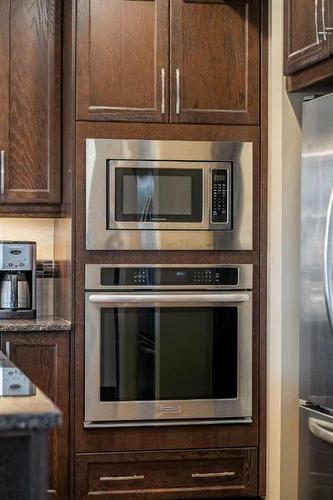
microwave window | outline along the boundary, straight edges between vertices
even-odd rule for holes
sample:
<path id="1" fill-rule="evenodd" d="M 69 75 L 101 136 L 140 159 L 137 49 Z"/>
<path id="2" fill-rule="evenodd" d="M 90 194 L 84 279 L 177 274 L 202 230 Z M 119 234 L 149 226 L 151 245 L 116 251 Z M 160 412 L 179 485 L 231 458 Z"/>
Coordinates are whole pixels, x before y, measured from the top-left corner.
<path id="1" fill-rule="evenodd" d="M 100 396 L 101 401 L 220 399 L 236 398 L 238 383 L 238 307 L 215 307 L 195 308 L 169 307 L 167 308 L 116 308 L 102 309 L 101 322 L 101 379 Z"/>
<path id="2" fill-rule="evenodd" d="M 115 168 L 115 221 L 142 222 L 201 222 L 203 217 L 202 199 L 203 177 L 201 169 L 170 169 L 164 168 L 154 169 L 146 168 L 142 169 L 132 168 Z"/>
<path id="3" fill-rule="evenodd" d="M 183 215 L 191 215 L 192 207 L 192 181 L 190 176 L 163 176 L 163 182 L 158 181 L 158 189 L 154 189 L 154 181 L 157 181 L 152 177 L 143 177 L 141 179 L 134 175 L 125 175 L 123 178 L 123 213 L 126 215 L 143 214 L 149 209 L 152 214 Z M 174 203 L 170 203 L 171 192 L 174 199 Z"/>

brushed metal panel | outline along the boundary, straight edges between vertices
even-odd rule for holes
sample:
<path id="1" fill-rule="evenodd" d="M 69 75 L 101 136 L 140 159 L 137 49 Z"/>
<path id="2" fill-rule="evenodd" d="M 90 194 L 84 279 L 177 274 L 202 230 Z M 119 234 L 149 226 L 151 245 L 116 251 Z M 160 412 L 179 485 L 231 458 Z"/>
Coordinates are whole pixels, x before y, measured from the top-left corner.
<path id="1" fill-rule="evenodd" d="M 244 250 L 252 250 L 253 202 L 253 143 L 212 142 L 206 141 L 169 141 L 86 139 L 86 249 L 91 250 Z M 140 160 L 202 162 L 215 162 L 224 161 L 233 163 L 233 230 L 212 229 L 212 224 L 205 228 L 192 229 L 190 224 L 183 224 L 179 230 L 163 229 L 163 224 L 154 223 L 154 229 L 146 230 L 139 226 L 135 229 L 107 229 L 107 192 L 106 165 L 107 160 Z M 204 196 L 205 204 L 209 204 L 209 183 L 206 182 Z M 207 217 L 207 206 L 204 211 Z"/>

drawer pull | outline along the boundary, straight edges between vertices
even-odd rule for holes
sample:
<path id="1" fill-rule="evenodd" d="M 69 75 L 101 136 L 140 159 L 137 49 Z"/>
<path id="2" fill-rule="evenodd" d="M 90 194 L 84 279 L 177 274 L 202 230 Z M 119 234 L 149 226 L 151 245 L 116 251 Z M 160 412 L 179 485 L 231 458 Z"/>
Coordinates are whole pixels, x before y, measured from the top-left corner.
<path id="1" fill-rule="evenodd" d="M 99 478 L 101 482 L 102 481 L 123 481 L 140 480 L 144 479 L 145 476 L 143 475 L 130 475 L 126 476 L 103 476 Z"/>
<path id="2" fill-rule="evenodd" d="M 235 472 L 219 472 L 213 473 L 215 472 L 211 472 L 209 473 L 192 473 L 192 478 L 204 478 L 223 477 L 232 477 L 236 475 Z"/>

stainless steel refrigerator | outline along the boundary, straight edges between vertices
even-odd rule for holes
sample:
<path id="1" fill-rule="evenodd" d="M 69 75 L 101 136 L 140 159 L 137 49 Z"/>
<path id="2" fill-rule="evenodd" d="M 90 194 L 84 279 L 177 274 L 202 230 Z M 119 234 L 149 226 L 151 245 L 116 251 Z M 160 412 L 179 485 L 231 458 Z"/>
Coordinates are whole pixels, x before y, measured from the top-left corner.
<path id="1" fill-rule="evenodd" d="M 302 187 L 301 214 L 301 307 L 300 330 L 300 429 L 299 460 L 299 500 L 333 500 L 333 94 L 311 100 L 303 104 Z"/>

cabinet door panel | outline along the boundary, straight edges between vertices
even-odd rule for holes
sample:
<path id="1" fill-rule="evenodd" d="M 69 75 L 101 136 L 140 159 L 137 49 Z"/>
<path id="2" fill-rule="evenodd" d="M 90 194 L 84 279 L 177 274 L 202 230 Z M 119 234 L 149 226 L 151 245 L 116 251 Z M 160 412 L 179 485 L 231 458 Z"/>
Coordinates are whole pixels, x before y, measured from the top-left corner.
<path id="1" fill-rule="evenodd" d="M 9 78 L 9 23 L 8 23 L 10 8 L 9 0 L 3 0 L 0 4 L 0 68 L 1 70 L 0 77 L 0 150 L 3 156 L 5 152 L 8 152 L 9 138 L 9 88 L 8 84 Z M 1 199 L 1 192 L 3 189 L 3 177 L 1 180 L 1 171 L 0 173 L 0 201 Z M 4 161 L 4 156 L 0 158 L 0 169 L 3 168 L 2 161 Z"/>
<path id="2" fill-rule="evenodd" d="M 50 498 L 64 499 L 69 497 L 68 483 L 69 465 L 69 335 L 58 333 L 53 336 L 49 334 L 31 334 L 25 333 L 21 335 L 13 334 L 2 334 L 2 350 L 10 353 L 10 359 L 63 411 L 63 424 L 59 429 L 50 431 L 49 474 L 49 494 Z"/>
<path id="3" fill-rule="evenodd" d="M 162 98 L 167 103 L 168 95 L 168 27 L 169 21 L 168 0 L 78 0 L 77 61 L 78 65 L 77 82 L 78 104 L 78 118 L 85 120 L 165 121 L 167 117 L 167 105 L 162 110 Z M 162 72 L 164 68 L 164 74 L 162 83 Z"/>
<path id="4" fill-rule="evenodd" d="M 176 122 L 191 123 L 235 123 L 239 124 L 258 123 L 259 117 L 259 76 L 260 54 L 260 0 L 223 1 L 195 0 L 171 0 L 171 120 Z M 179 78 L 177 83 L 177 69 Z"/>
<path id="5" fill-rule="evenodd" d="M 90 498 L 94 496 L 103 499 L 117 499 L 131 500 L 135 498 L 139 500 L 149 499 L 163 500 L 179 499 L 219 498 L 235 496 L 257 495 L 257 450 L 253 448 L 195 450 L 191 451 L 181 450 L 153 452 L 106 453 L 102 454 L 76 454 L 76 494 L 79 499 Z"/>
<path id="6" fill-rule="evenodd" d="M 59 203 L 61 172 L 60 168 L 61 150 L 60 137 L 61 67 L 61 0 L 16 0 L 9 3 L 10 7 L 1 18 L 1 37 L 7 37 L 8 48 L 7 59 L 4 64 L 9 76 L 5 84 L 9 88 L 2 100 L 7 100 L 7 109 L 2 117 L 9 127 L 9 142 L 0 147 L 5 152 L 1 202 L 6 203 Z M 6 2 L 1 2 L 1 10 L 5 9 Z"/>
<path id="7" fill-rule="evenodd" d="M 284 27 L 285 33 L 285 74 L 290 74 L 321 60 L 329 56 L 328 43 L 324 36 L 320 34 L 324 30 L 323 21 L 324 15 L 323 2 L 327 0 L 285 0 L 285 23 Z"/>

